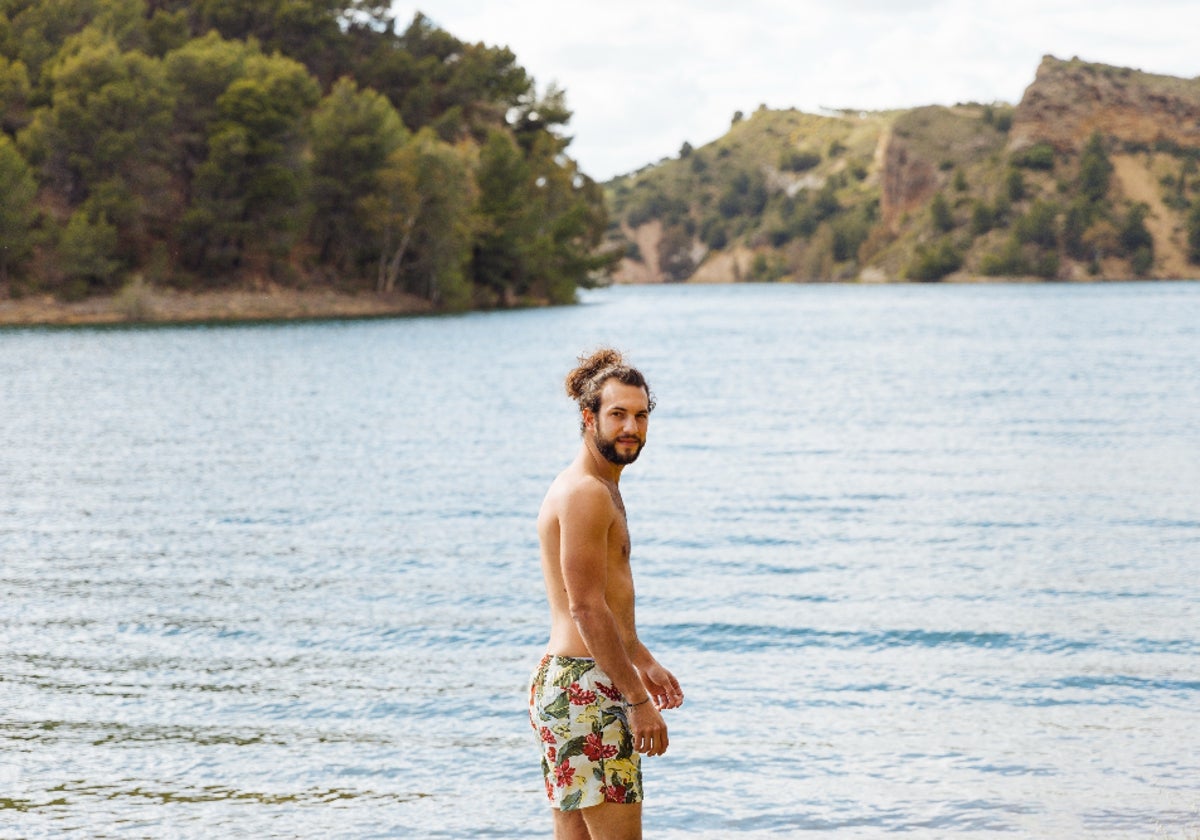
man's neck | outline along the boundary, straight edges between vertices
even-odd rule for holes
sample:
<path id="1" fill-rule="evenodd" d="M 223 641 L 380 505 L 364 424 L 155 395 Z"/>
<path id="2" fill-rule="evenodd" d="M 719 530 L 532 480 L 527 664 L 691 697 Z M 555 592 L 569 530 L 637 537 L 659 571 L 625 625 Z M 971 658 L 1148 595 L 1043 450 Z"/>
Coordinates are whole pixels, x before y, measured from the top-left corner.
<path id="1" fill-rule="evenodd" d="M 602 479 L 614 485 L 618 484 L 624 465 L 614 464 L 603 456 L 598 450 L 592 440 L 586 439 L 583 443 L 583 452 L 581 456 L 588 470 Z"/>

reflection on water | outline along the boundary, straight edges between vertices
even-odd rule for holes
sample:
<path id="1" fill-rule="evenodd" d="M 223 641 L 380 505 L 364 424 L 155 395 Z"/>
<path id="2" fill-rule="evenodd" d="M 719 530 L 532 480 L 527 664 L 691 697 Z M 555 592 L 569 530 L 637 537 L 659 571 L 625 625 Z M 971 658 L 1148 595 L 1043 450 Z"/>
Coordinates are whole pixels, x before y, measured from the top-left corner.
<path id="1" fill-rule="evenodd" d="M 635 544 L 642 636 L 684 683 L 689 703 L 672 715 L 672 752 L 647 764 L 647 835 L 666 838 L 768 838 L 809 831 L 862 838 L 905 829 L 921 836 L 1188 837 L 1200 826 L 1196 560 L 1199 556 L 1200 284 L 937 287 L 662 287 L 596 291 L 578 308 L 406 320 L 194 328 L 0 331 L 0 836 L 524 837 L 550 834 L 522 694 L 547 630 L 532 520 L 547 482 L 574 453 L 578 426 L 558 383 L 578 352 L 606 339 L 625 347 L 650 378 L 659 400 L 646 453 L 622 480 Z"/>

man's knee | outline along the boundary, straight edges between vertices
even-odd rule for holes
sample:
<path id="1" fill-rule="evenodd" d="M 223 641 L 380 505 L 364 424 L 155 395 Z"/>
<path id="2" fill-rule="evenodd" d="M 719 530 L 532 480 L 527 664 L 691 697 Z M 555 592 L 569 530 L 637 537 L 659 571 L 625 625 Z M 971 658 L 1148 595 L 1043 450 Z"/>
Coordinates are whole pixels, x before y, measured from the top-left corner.
<path id="1" fill-rule="evenodd" d="M 592 840 L 581 811 L 563 811 L 554 809 L 554 840 Z"/>
<path id="2" fill-rule="evenodd" d="M 607 802 L 602 804 L 579 811 L 587 827 L 591 840 L 642 840 L 642 803 L 624 804 Z"/>

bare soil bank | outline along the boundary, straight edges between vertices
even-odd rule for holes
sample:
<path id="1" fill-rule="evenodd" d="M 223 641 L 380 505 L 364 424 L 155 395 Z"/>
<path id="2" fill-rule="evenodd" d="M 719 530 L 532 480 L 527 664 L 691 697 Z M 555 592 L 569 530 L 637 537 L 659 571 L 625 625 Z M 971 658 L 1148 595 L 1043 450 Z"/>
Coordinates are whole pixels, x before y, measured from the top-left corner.
<path id="1" fill-rule="evenodd" d="M 125 290 L 111 297 L 93 298 L 77 302 L 63 302 L 51 296 L 34 296 L 18 299 L 0 299 L 0 326 L 69 325 L 93 325 L 135 323 L 186 323 L 369 317 L 379 317 L 432 312 L 434 308 L 425 300 L 405 294 L 346 293 L 329 290 L 303 290 L 272 287 L 260 290 L 228 290 L 191 293 L 145 287 L 134 290 Z"/>

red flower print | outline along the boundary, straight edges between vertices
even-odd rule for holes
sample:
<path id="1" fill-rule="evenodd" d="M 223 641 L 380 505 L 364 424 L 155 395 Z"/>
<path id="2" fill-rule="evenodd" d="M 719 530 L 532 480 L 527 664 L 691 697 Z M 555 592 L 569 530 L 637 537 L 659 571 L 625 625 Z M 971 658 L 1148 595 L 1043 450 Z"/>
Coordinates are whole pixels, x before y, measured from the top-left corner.
<path id="1" fill-rule="evenodd" d="M 621 785 L 607 785 L 604 790 L 606 802 L 617 803 L 624 804 L 626 796 L 626 788 Z"/>
<path id="2" fill-rule="evenodd" d="M 572 705 L 588 705 L 596 701 L 596 693 L 592 691 L 581 689 L 577 683 L 573 683 L 568 687 L 569 700 Z"/>
<path id="3" fill-rule="evenodd" d="M 605 745 L 602 741 L 601 735 L 597 733 L 592 733 L 587 736 L 582 750 L 586 757 L 591 761 L 596 761 L 613 757 L 617 754 L 618 748 L 614 745 Z"/>
<path id="4" fill-rule="evenodd" d="M 565 762 L 555 766 L 556 783 L 558 787 L 566 787 L 572 783 L 575 770 L 569 763 Z"/>
<path id="5" fill-rule="evenodd" d="M 543 726 L 540 730 L 540 736 L 542 741 L 546 743 L 552 744 L 556 743 L 556 738 L 551 730 L 547 727 Z"/>
<path id="6" fill-rule="evenodd" d="M 553 794 L 553 785 L 548 777 L 544 778 L 545 788 L 547 797 L 552 801 L 554 797 Z"/>
<path id="7" fill-rule="evenodd" d="M 556 747 L 552 746 L 547 749 L 547 755 L 548 759 L 552 762 L 556 761 L 556 757 L 557 755 L 556 751 Z"/>
<path id="8" fill-rule="evenodd" d="M 601 682 L 597 681 L 596 688 L 609 699 L 613 701 L 618 701 L 622 699 L 622 693 L 614 686 L 607 685 Z"/>

